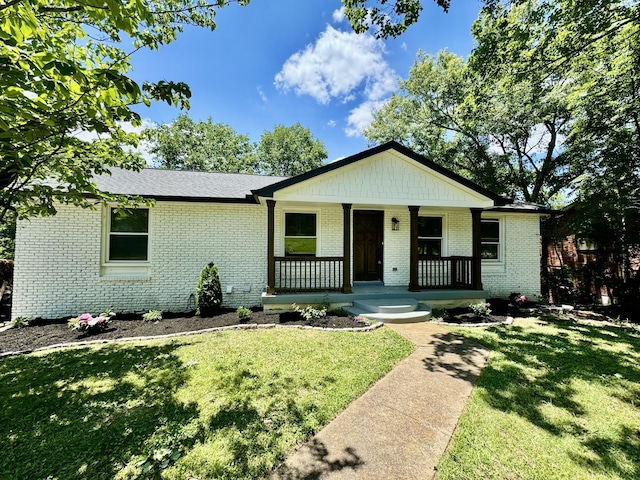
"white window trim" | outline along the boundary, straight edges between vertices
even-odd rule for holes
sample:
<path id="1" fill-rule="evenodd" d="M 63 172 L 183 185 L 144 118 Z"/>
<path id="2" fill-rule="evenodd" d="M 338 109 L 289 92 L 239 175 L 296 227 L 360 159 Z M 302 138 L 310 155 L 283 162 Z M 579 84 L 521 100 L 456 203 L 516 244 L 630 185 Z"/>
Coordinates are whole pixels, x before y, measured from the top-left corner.
<path id="1" fill-rule="evenodd" d="M 448 216 L 445 214 L 433 214 L 425 212 L 420 212 L 418 217 L 438 217 L 442 218 L 442 226 L 441 249 L 441 257 L 448 257 L 448 241 L 447 237 L 448 231 Z M 418 241 L 421 238 L 438 238 L 436 237 L 418 237 Z"/>
<path id="2" fill-rule="evenodd" d="M 501 215 L 491 215 L 486 217 L 482 217 L 480 221 L 497 220 L 499 225 L 498 259 L 482 259 L 482 264 L 483 272 L 499 272 L 504 271 L 506 264 L 506 257 L 505 238 L 506 224 L 505 217 Z"/>
<path id="3" fill-rule="evenodd" d="M 286 227 L 286 214 L 289 213 L 316 214 L 316 250 L 315 257 L 321 257 L 321 210 L 317 209 L 299 208 L 286 208 L 281 211 L 281 243 L 280 256 L 285 257 L 286 255 L 285 249 Z M 299 237 L 302 238 L 314 238 L 312 237 Z M 292 260 L 297 256 L 291 256 Z"/>
<path id="4" fill-rule="evenodd" d="M 147 234 L 148 240 L 147 257 L 147 261 L 134 260 L 136 261 L 122 260 L 109 260 L 109 240 L 111 232 L 111 210 L 118 207 L 116 204 L 108 204 L 103 208 L 102 221 L 102 235 L 100 277 L 103 279 L 149 279 L 149 269 L 151 265 L 152 255 L 152 239 L 153 235 L 152 224 L 152 219 L 153 213 L 151 208 L 147 207 L 140 207 L 148 210 L 148 229 Z"/>

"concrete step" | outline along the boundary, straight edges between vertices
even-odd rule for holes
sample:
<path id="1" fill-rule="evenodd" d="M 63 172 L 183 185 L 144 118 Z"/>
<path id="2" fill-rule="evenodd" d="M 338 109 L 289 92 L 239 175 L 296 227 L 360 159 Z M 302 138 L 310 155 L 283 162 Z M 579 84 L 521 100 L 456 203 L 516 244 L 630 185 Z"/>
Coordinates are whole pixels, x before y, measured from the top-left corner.
<path id="1" fill-rule="evenodd" d="M 431 307 L 424 304 L 419 304 L 415 310 L 407 312 L 386 313 L 372 312 L 355 307 L 344 307 L 344 309 L 354 316 L 364 317 L 369 320 L 373 320 L 384 323 L 413 323 L 429 321 L 432 315 Z"/>
<path id="2" fill-rule="evenodd" d="M 353 306 L 365 312 L 378 313 L 387 313 L 391 314 L 398 313 L 406 313 L 414 311 L 417 309 L 419 304 L 417 300 L 412 298 L 393 298 L 391 299 L 377 299 L 355 300 Z"/>

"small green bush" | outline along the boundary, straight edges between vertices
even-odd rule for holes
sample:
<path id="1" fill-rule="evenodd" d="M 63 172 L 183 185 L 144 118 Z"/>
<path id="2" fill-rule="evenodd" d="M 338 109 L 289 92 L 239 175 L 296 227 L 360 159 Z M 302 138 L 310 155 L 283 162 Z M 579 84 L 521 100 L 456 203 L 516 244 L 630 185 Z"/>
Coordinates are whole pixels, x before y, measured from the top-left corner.
<path id="1" fill-rule="evenodd" d="M 14 318 L 11 322 L 14 328 L 20 328 L 27 327 L 32 320 L 32 318 L 24 316 Z"/>
<path id="2" fill-rule="evenodd" d="M 489 315 L 493 312 L 492 311 L 489 307 L 490 307 L 490 303 L 480 302 L 478 303 L 469 305 L 469 307 L 476 315 L 483 316 Z"/>
<path id="3" fill-rule="evenodd" d="M 252 313 L 250 309 L 243 307 L 245 306 L 241 306 L 236 310 L 239 320 L 241 321 L 245 321 L 249 319 L 250 318 Z"/>
<path id="4" fill-rule="evenodd" d="M 203 268 L 197 283 L 196 290 L 196 313 L 201 316 L 210 316 L 216 313 L 220 310 L 222 303 L 222 291 L 217 266 L 212 262 Z"/>
<path id="5" fill-rule="evenodd" d="M 308 321 L 325 317 L 327 313 L 327 309 L 321 306 L 318 308 L 313 307 L 311 304 L 306 307 L 302 308 L 296 304 L 292 304 L 293 310 L 299 314 Z"/>
<path id="6" fill-rule="evenodd" d="M 162 319 L 162 311 L 158 310 L 151 310 L 141 316 L 144 322 L 150 322 L 161 321 Z"/>

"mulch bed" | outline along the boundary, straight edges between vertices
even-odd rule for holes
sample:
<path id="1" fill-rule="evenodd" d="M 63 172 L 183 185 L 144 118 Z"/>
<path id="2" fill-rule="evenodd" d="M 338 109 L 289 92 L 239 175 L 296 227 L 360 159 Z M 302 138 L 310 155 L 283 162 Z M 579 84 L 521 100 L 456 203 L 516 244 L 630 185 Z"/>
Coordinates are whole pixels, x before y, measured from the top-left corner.
<path id="1" fill-rule="evenodd" d="M 253 311 L 250 319 L 241 323 L 235 310 L 225 310 L 213 317 L 201 317 L 192 315 L 169 318 L 156 322 L 143 322 L 140 316 L 114 317 L 105 331 L 89 335 L 70 329 L 67 324 L 67 319 L 45 320 L 37 319 L 28 326 L 21 328 L 13 328 L 0 332 L 0 353 L 31 350 L 58 344 L 96 340 L 112 340 L 132 337 L 155 336 L 202 330 L 211 328 L 243 324 L 267 324 L 300 325 L 328 328 L 360 328 L 368 326 L 367 322 L 354 322 L 351 316 L 329 316 L 308 321 L 294 313 L 272 314 L 267 315 L 261 310 Z"/>

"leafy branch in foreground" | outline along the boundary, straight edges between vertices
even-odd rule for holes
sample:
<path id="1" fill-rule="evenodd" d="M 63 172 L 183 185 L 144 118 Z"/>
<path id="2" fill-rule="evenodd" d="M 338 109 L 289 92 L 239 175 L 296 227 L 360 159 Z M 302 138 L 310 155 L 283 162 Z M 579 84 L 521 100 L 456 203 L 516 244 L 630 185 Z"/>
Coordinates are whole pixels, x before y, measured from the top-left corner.
<path id="1" fill-rule="evenodd" d="M 96 201 L 125 200 L 99 191 L 91 180 L 95 174 L 104 173 L 115 167 L 137 170 L 144 166 L 144 161 L 134 150 L 139 138 L 129 130 L 141 125 L 140 115 L 132 110 L 133 106 L 157 100 L 188 109 L 190 93 L 187 84 L 163 80 L 139 84 L 129 77 L 131 55 L 142 48 L 156 49 L 173 41 L 187 24 L 215 29 L 215 11 L 231 2 L 221 0 L 210 4 L 194 0 L 162 0 L 100 3 L 65 0 L 34 1 L 11 1 L 0 5 L 0 56 L 3 66 L 0 88 L 0 222 L 9 210 L 16 210 L 21 218 L 55 213 L 55 202 L 68 203 L 85 207 L 94 205 Z M 246 5 L 248 0 L 237 0 L 237 4 Z"/>

